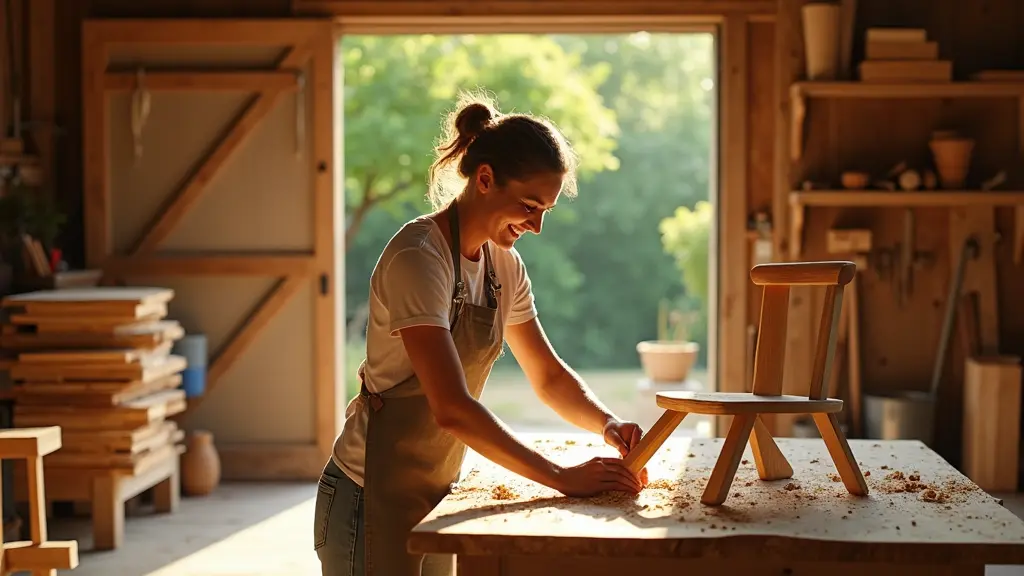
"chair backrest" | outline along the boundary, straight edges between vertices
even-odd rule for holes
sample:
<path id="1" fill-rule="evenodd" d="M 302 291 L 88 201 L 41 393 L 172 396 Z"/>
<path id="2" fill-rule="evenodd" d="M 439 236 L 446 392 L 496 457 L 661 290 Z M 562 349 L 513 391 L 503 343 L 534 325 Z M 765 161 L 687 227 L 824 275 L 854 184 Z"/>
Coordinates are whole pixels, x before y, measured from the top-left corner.
<path id="1" fill-rule="evenodd" d="M 754 284 L 763 287 L 763 293 L 757 339 L 752 392 L 758 395 L 782 395 L 790 294 L 792 286 L 825 286 L 826 290 L 820 326 L 815 347 L 815 355 L 808 396 L 817 399 L 824 398 L 824 383 L 828 380 L 836 345 L 844 288 L 856 275 L 856 264 L 849 261 L 816 261 L 808 262 L 759 264 L 751 269 L 750 276 Z"/>

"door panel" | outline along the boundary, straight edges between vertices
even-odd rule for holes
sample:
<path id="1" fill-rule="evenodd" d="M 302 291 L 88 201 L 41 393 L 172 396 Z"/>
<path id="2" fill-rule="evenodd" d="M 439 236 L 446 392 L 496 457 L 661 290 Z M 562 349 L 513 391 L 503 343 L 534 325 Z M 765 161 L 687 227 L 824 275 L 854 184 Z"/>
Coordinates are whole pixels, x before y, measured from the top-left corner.
<path id="1" fill-rule="evenodd" d="M 342 307 L 333 284 L 341 282 L 339 235 L 333 231 L 341 202 L 336 190 L 333 114 L 333 34 L 329 21 L 215 21 L 147 20 L 143 21 L 88 21 L 84 33 L 86 143 L 85 190 L 87 252 L 90 266 L 104 268 L 106 280 L 127 284 L 166 286 L 175 290 L 169 313 L 190 331 L 207 334 L 209 346 L 207 393 L 191 403 L 182 424 L 213 431 L 228 478 L 315 477 L 328 456 L 338 429 L 338 350 L 345 349 L 336 325 Z M 141 155 L 137 155 L 131 120 L 132 93 L 140 84 L 151 93 L 150 112 L 141 134 Z"/>

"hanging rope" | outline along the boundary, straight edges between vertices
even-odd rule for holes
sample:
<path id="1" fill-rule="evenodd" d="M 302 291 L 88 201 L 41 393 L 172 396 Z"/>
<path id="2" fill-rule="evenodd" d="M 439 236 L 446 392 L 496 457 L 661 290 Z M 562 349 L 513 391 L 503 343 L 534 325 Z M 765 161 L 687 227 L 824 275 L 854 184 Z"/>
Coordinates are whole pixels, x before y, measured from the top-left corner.
<path id="1" fill-rule="evenodd" d="M 136 78 L 136 86 L 132 95 L 131 110 L 131 126 L 133 138 L 134 152 L 134 157 L 137 162 L 143 154 L 142 133 L 150 114 L 151 96 L 149 92 L 145 87 L 145 74 L 144 70 L 141 66 L 137 71 Z"/>

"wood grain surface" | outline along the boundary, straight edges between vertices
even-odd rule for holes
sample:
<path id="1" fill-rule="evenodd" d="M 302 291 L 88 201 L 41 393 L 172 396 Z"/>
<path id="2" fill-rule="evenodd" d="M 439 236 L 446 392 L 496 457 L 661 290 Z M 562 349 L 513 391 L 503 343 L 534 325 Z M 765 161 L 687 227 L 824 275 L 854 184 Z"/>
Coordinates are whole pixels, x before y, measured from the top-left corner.
<path id="1" fill-rule="evenodd" d="M 417 552 L 500 555 L 713 558 L 817 561 L 994 564 L 1024 563 L 1024 523 L 922 443 L 915 441 L 850 440 L 871 491 L 865 498 L 847 493 L 821 439 L 780 438 L 777 442 L 795 470 L 791 479 L 767 482 L 759 480 L 749 444 L 728 500 L 720 507 L 705 507 L 698 501 L 722 444 L 721 440 L 672 437 L 648 464 L 650 484 L 638 497 L 615 493 L 589 498 L 571 498 L 512 474 L 471 452 L 461 482 L 410 535 L 409 548 Z M 557 462 L 577 464 L 597 455 L 614 456 L 615 452 L 594 435 L 522 435 L 524 440 Z"/>

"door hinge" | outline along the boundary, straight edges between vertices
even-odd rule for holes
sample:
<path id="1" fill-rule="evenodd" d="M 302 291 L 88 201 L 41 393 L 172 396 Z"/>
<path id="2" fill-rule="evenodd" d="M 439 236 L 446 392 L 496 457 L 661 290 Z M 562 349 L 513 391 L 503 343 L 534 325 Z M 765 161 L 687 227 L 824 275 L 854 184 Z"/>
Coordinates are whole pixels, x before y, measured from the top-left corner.
<path id="1" fill-rule="evenodd" d="M 327 295 L 329 290 L 329 278 L 328 274 L 324 273 L 320 277 L 320 291 L 322 295 Z"/>

